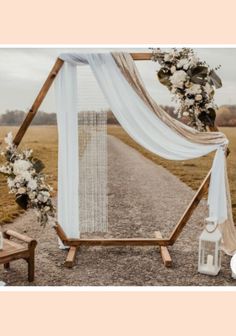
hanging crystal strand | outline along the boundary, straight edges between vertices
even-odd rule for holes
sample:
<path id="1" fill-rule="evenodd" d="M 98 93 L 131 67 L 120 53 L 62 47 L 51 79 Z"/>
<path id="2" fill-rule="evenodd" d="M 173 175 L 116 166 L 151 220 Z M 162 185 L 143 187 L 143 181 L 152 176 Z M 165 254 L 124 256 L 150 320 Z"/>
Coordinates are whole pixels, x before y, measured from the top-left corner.
<path id="1" fill-rule="evenodd" d="M 89 164 L 88 160 L 89 150 L 90 134 L 89 123 L 89 113 L 84 112 L 84 123 L 86 143 L 84 159 L 83 175 L 84 189 L 84 225 L 83 232 L 87 232 L 88 228 L 89 221 L 88 214 L 88 187 L 89 173 L 88 168 L 87 170 Z"/>
<path id="2" fill-rule="evenodd" d="M 102 224 L 102 208 L 101 189 L 102 185 L 101 176 L 100 171 L 101 173 L 101 160 L 102 156 L 101 139 L 101 129 L 100 118 L 101 112 L 98 112 L 97 115 L 97 170 L 97 194 L 98 214 L 98 227 L 100 231 L 103 231 Z"/>
<path id="3" fill-rule="evenodd" d="M 104 222 L 103 220 L 104 226 L 104 231 L 107 232 L 108 230 L 108 197 L 107 192 L 108 172 L 108 164 L 107 157 L 108 159 L 107 138 L 107 113 L 106 110 L 103 114 L 103 120 L 102 118 L 103 124 L 103 130 L 102 134 L 103 138 L 103 151 L 104 155 L 103 160 L 103 167 L 104 177 L 103 175 L 104 181 L 103 199 L 104 218 Z"/>

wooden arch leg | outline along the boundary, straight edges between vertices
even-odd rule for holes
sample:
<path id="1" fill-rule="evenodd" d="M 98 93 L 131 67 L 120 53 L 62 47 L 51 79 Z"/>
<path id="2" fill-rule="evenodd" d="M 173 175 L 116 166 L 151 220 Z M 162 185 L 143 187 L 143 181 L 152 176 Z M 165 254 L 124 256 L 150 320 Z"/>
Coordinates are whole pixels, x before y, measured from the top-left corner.
<path id="1" fill-rule="evenodd" d="M 165 246 L 160 246 L 160 251 L 163 262 L 165 267 L 171 267 L 172 265 L 172 261 L 168 248 Z M 160 232 L 158 231 L 155 232 L 155 236 L 157 239 L 161 239 L 163 238 Z"/>
<path id="2" fill-rule="evenodd" d="M 66 261 L 65 262 L 65 266 L 69 268 L 72 268 L 75 264 L 75 263 L 77 252 L 78 247 L 76 246 L 71 246 L 67 255 Z"/>

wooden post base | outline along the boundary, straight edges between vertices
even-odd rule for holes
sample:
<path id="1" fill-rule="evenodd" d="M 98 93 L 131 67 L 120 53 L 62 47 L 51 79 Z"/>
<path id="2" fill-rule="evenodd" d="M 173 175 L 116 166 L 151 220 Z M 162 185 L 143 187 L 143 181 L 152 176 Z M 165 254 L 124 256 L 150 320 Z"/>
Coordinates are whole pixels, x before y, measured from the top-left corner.
<path id="1" fill-rule="evenodd" d="M 172 260 L 169 252 L 167 247 L 165 246 L 160 246 L 160 251 L 163 262 L 165 267 L 171 267 L 172 265 Z M 157 239 L 162 239 L 162 236 L 160 232 L 156 230 L 155 235 Z"/>
<path id="2" fill-rule="evenodd" d="M 75 264 L 76 257 L 77 253 L 77 247 L 73 246 L 71 246 L 67 255 L 66 261 L 65 262 L 65 266 L 69 268 L 72 268 Z"/>

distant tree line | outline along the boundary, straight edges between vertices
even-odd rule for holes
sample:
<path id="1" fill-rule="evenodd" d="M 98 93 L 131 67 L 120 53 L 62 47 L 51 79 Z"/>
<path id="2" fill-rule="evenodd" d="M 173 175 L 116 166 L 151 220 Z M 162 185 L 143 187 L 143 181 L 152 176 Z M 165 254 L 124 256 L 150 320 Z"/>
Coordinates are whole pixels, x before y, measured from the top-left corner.
<path id="1" fill-rule="evenodd" d="M 7 110 L 5 114 L 0 115 L 0 125 L 17 126 L 19 126 L 23 121 L 26 115 L 27 114 L 23 111 L 17 110 Z M 39 110 L 32 122 L 32 125 L 56 125 L 56 113 L 47 113 L 40 111 Z"/>
<path id="2" fill-rule="evenodd" d="M 219 126 L 236 127 L 236 105 L 224 105 L 219 108 L 217 112 L 216 123 Z M 4 114 L 0 115 L 0 125 L 13 126 L 19 126 L 25 118 L 26 112 L 19 110 L 7 110 Z M 57 122 L 56 117 L 56 113 L 47 113 L 39 110 L 32 122 L 32 125 L 56 125 Z M 117 120 L 113 114 L 109 109 L 107 112 L 107 123 L 115 125 L 115 124 L 119 124 Z M 172 117 L 176 118 L 176 115 L 174 113 L 174 106 L 162 106 Z"/>

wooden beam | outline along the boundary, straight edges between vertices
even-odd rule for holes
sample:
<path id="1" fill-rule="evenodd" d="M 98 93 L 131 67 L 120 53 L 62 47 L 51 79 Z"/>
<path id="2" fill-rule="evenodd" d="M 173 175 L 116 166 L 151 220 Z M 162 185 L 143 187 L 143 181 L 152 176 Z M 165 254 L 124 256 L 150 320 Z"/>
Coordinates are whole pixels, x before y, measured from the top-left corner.
<path id="1" fill-rule="evenodd" d="M 37 112 L 53 82 L 62 66 L 64 62 L 64 61 L 58 58 L 55 63 L 46 80 L 36 98 L 33 104 L 25 118 L 14 139 L 14 143 L 17 147 L 19 145 L 22 139 L 31 123 Z"/>
<path id="2" fill-rule="evenodd" d="M 59 237 L 66 246 L 79 246 L 83 245 L 90 246 L 94 246 L 98 245 L 103 246 L 130 246 L 128 245 L 135 246 L 156 246 L 154 245 L 166 246 L 170 245 L 168 239 L 144 238 L 118 238 L 102 239 L 104 238 L 98 239 L 84 239 L 80 238 L 76 239 L 72 238 L 68 238 L 59 223 L 55 227 L 55 229 Z"/>
<path id="3" fill-rule="evenodd" d="M 70 247 L 65 263 L 65 266 L 69 268 L 72 268 L 74 266 L 76 258 L 77 251 L 77 247 L 73 246 Z"/>
<path id="4" fill-rule="evenodd" d="M 162 246 L 166 246 L 170 245 L 169 240 L 170 239 L 160 239 L 150 238 L 152 239 L 146 238 L 123 238 L 118 239 L 114 238 L 108 239 L 84 239 L 80 238 L 82 239 L 69 239 L 65 241 L 64 240 L 65 245 L 70 246 L 155 246 L 157 245 Z"/>
<path id="5" fill-rule="evenodd" d="M 151 58 L 153 54 L 149 52 L 150 53 L 132 53 L 130 54 L 134 61 L 140 61 L 151 60 Z"/>
<path id="6" fill-rule="evenodd" d="M 184 213 L 172 232 L 169 238 L 170 242 L 170 245 L 173 245 L 182 231 L 184 227 L 192 215 L 194 211 L 202 199 L 205 194 L 208 190 L 209 185 L 210 181 L 211 171 L 209 171 L 198 190 L 191 201 Z"/>
<path id="7" fill-rule="evenodd" d="M 169 252 L 167 247 L 165 246 L 160 246 L 160 251 L 163 262 L 165 267 L 171 267 L 172 265 L 172 260 Z M 160 232 L 158 231 L 154 233 L 156 234 L 155 235 L 157 239 L 162 239 L 162 236 Z"/>

